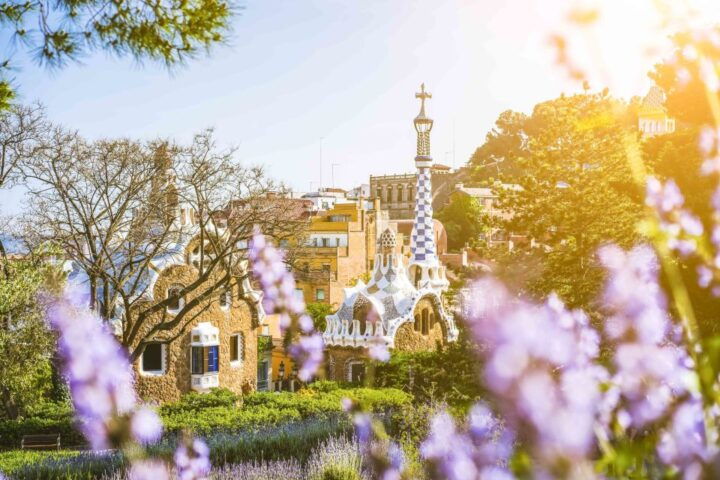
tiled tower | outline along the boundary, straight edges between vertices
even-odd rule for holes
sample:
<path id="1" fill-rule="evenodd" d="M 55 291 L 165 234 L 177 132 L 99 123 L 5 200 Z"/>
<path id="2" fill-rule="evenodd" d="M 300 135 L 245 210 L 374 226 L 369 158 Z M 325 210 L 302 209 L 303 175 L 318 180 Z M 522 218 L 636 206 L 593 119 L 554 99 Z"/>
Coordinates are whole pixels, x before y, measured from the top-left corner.
<path id="1" fill-rule="evenodd" d="M 434 238 L 431 175 L 432 158 L 430 154 L 430 134 L 434 121 L 425 114 L 425 100 L 433 97 L 426 91 L 423 83 L 420 92 L 414 95 L 421 100 L 420 112 L 414 120 L 414 126 L 417 133 L 417 150 L 415 161 L 418 174 L 416 193 L 415 218 L 411 240 L 411 248 L 412 256 L 409 267 L 411 280 L 417 288 L 429 287 L 442 289 L 447 287 L 447 281 L 444 276 L 444 271 L 439 262 Z"/>

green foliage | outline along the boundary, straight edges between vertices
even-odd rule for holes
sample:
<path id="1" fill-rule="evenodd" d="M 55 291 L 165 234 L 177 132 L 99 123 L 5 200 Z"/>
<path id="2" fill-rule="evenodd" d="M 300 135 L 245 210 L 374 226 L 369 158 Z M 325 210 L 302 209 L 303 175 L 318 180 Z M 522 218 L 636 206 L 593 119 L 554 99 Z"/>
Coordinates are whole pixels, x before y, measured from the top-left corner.
<path id="1" fill-rule="evenodd" d="M 30 418 L 23 418 L 15 420 L 4 420 L 0 421 L 0 447 L 9 448 L 19 448 L 23 435 L 44 434 L 50 434 L 59 433 L 61 436 L 61 443 L 63 447 L 77 446 L 84 445 L 85 441 L 80 432 L 76 430 L 72 417 L 47 418 L 36 417 Z"/>
<path id="2" fill-rule="evenodd" d="M 499 177 L 503 182 L 518 184 L 520 189 L 499 189 L 498 207 L 514 214 L 510 220 L 497 219 L 496 226 L 511 232 L 526 234 L 544 246 L 530 252 L 519 248 L 509 255 L 494 256 L 500 273 L 508 265 L 524 265 L 523 277 L 510 269 L 503 279 L 526 293 L 542 297 L 555 290 L 571 306 L 591 307 L 602 280 L 602 273 L 594 257 L 599 246 L 610 241 L 626 248 L 635 243 L 639 237 L 636 226 L 642 214 L 644 193 L 633 181 L 627 145 L 636 139 L 635 117 L 627 104 L 601 93 L 564 96 L 536 105 L 531 116 L 505 114 L 498 121 L 498 128 L 489 134 L 487 142 L 493 143 L 493 157 L 513 165 L 513 171 Z"/>
<path id="3" fill-rule="evenodd" d="M 459 340 L 437 351 L 411 353 L 393 352 L 390 361 L 376 366 L 375 379 L 378 386 L 395 388 L 411 394 L 417 404 L 421 405 L 436 402 L 444 402 L 457 407 L 466 406 L 481 396 L 483 392 L 477 372 L 478 365 L 476 354 L 462 329 Z"/>
<path id="4" fill-rule="evenodd" d="M 447 232 L 449 249 L 454 250 L 462 248 L 466 243 L 472 246 L 478 242 L 480 234 L 487 229 L 487 219 L 478 200 L 468 195 L 457 193 L 452 195 L 449 203 L 441 210 L 437 213 L 436 217 L 442 222 Z"/>
<path id="5" fill-rule="evenodd" d="M 170 415 L 183 412 L 187 412 L 191 413 L 215 407 L 233 408 L 241 402 L 241 397 L 228 389 L 220 388 L 214 388 L 208 393 L 201 393 L 193 392 L 183 395 L 178 402 L 170 403 L 163 405 L 160 410 L 162 415 Z"/>
<path id="6" fill-rule="evenodd" d="M 317 380 L 309 385 L 308 387 L 317 392 L 331 392 L 343 388 L 341 384 L 336 381 L 326 380 Z"/>
<path id="7" fill-rule="evenodd" d="M 103 50 L 121 56 L 131 56 L 138 60 L 146 59 L 161 62 L 168 66 L 179 64 L 216 44 L 225 41 L 234 6 L 228 0 L 201 0 L 194 2 L 176 0 L 160 3 L 147 0 L 134 0 L 118 2 L 62 0 L 57 2 L 48 2 L 41 0 L 7 0 L 0 3 L 0 20 L 8 37 L 13 36 L 17 43 L 36 55 L 39 62 L 52 67 L 60 67 L 94 50 Z M 0 106 L 7 105 L 13 94 L 11 85 L 5 81 L 0 84 Z M 14 66 L 7 57 L 0 65 L 0 73 L 7 73 Z M 8 46 L 6 54 L 11 56 L 14 47 Z"/>
<path id="8" fill-rule="evenodd" d="M 359 472 L 354 467 L 331 464 L 325 467 L 325 468 L 319 476 L 317 480 L 361 480 L 362 478 Z"/>
<path id="9" fill-rule="evenodd" d="M 260 392 L 251 394 L 243 398 L 242 407 L 236 407 L 239 398 L 227 390 L 219 389 L 208 395 L 190 394 L 184 396 L 180 401 L 163 405 L 159 410 L 167 431 L 172 432 L 187 429 L 202 434 L 220 431 L 232 431 L 250 428 L 272 426 L 313 417 L 317 418 L 334 416 L 342 412 L 341 402 L 342 398 L 350 398 L 366 406 L 372 411 L 382 411 L 400 407 L 411 402 L 411 397 L 402 391 L 391 389 L 374 390 L 365 388 L 351 389 L 336 389 L 329 391 L 318 391 L 310 387 L 297 393 L 283 392 Z M 327 384 L 320 387 L 326 388 Z"/>
<path id="10" fill-rule="evenodd" d="M 717 96 L 717 92 L 707 92 L 703 81 L 705 77 L 701 71 L 701 61 L 715 62 L 719 54 L 717 46 L 712 42 L 698 42 L 694 31 L 682 31 L 675 34 L 672 39 L 676 49 L 676 53 L 654 67 L 649 76 L 665 93 L 667 97 L 665 104 L 670 114 L 680 122 L 698 125 L 715 123 L 710 103 L 708 101 L 709 95 Z M 696 53 L 692 59 L 682 54 L 682 50 L 689 46 Z"/>
<path id="11" fill-rule="evenodd" d="M 54 337 L 48 328 L 44 319 L 45 308 L 39 296 L 41 291 L 56 287 L 59 276 L 58 269 L 45 260 L 44 251 L 34 253 L 26 258 L 10 262 L 0 259 L 0 379 L 0 418 L 16 418 L 23 415 L 35 405 L 43 401 L 51 383 L 51 353 L 53 349 Z"/>
<path id="12" fill-rule="evenodd" d="M 332 314 L 335 310 L 333 306 L 327 303 L 317 302 L 307 303 L 306 310 L 313 320 L 315 328 L 319 331 L 324 331 L 326 324 L 326 316 Z"/>
<path id="13" fill-rule="evenodd" d="M 276 393 L 253 393 L 243 398 L 240 407 L 240 397 L 225 389 L 216 389 L 208 394 L 191 393 L 183 396 L 180 401 L 162 405 L 159 410 L 165 429 L 171 435 L 186 429 L 201 435 L 222 432 L 230 433 L 242 430 L 268 428 L 308 419 L 332 419 L 342 414 L 341 399 L 349 398 L 365 406 L 369 411 L 382 412 L 397 409 L 410 404 L 412 399 L 409 394 L 395 389 L 372 389 L 366 388 L 344 389 L 337 388 L 329 391 L 322 391 L 307 388 L 297 393 L 284 392 Z M 0 421 L 0 447 L 17 448 L 23 435 L 45 433 L 61 433 L 62 446 L 72 446 L 85 444 L 82 435 L 75 429 L 71 409 L 65 404 L 43 404 L 30 411 L 37 416 L 23 419 Z M 328 384 L 320 384 L 320 389 L 329 388 Z"/>

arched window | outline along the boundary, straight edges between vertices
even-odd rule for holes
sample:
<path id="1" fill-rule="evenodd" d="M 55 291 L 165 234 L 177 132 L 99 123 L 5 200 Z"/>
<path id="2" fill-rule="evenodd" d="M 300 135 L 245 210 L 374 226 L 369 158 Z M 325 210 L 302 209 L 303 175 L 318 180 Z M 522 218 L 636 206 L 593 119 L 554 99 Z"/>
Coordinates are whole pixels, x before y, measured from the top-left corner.
<path id="1" fill-rule="evenodd" d="M 404 190 L 402 185 L 399 185 L 397 188 L 397 202 L 403 202 L 404 200 Z"/>
<path id="2" fill-rule="evenodd" d="M 223 290 L 219 295 L 219 302 L 220 308 L 224 310 L 228 310 L 230 306 L 232 301 L 231 294 L 230 290 Z"/>
<path id="3" fill-rule="evenodd" d="M 435 323 L 435 317 L 434 313 L 431 312 L 429 315 L 429 328 L 431 331 L 434 327 Z"/>
<path id="4" fill-rule="evenodd" d="M 167 307 L 168 312 L 172 313 L 176 313 L 180 311 L 184 306 L 184 299 L 181 295 L 182 290 L 184 286 L 176 284 L 169 287 L 166 292 L 167 297 L 170 301 Z"/>
<path id="5" fill-rule="evenodd" d="M 419 332 L 421 329 L 421 322 L 420 315 L 416 314 L 414 317 L 414 331 Z"/>
<path id="6" fill-rule="evenodd" d="M 426 336 L 429 332 L 429 312 L 427 308 L 426 308 L 422 310 L 421 315 L 421 333 Z"/>

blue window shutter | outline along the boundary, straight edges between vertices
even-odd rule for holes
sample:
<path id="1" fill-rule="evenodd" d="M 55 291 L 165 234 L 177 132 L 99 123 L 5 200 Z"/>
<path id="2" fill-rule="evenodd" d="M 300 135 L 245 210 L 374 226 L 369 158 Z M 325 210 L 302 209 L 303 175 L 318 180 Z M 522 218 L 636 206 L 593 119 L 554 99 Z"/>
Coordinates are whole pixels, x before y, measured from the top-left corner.
<path id="1" fill-rule="evenodd" d="M 219 346 L 212 346 L 208 348 L 208 372 L 217 372 L 219 369 Z"/>

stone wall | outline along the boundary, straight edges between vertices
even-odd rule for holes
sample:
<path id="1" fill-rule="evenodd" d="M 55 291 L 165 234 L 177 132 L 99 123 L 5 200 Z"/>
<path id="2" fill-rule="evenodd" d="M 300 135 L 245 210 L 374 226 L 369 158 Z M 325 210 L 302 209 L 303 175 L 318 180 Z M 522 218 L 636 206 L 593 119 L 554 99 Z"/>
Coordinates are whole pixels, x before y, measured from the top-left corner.
<path id="1" fill-rule="evenodd" d="M 437 350 L 438 341 L 441 345 L 446 343 L 446 337 L 439 313 L 433 303 L 427 298 L 423 298 L 418 303 L 413 314 L 422 318 L 422 310 L 428 309 L 428 333 L 423 335 L 421 325 L 416 325 L 415 322 L 408 322 L 402 325 L 396 333 L 395 340 L 395 350 L 412 352 Z"/>
<path id="2" fill-rule="evenodd" d="M 138 395 L 145 400 L 153 402 L 166 402 L 176 400 L 183 394 L 191 391 L 191 362 L 190 331 L 201 322 L 209 322 L 219 329 L 219 386 L 240 393 L 255 390 L 257 370 L 257 330 L 253 324 L 253 311 L 248 302 L 239 297 L 239 286 L 232 285 L 231 305 L 224 309 L 219 305 L 219 295 L 209 301 L 207 309 L 201 312 L 186 325 L 182 324 L 169 331 L 161 331 L 152 339 L 159 342 L 167 342 L 165 349 L 165 373 L 160 375 L 142 373 L 140 368 L 142 357 L 135 361 L 133 367 L 136 374 Z M 174 284 L 187 285 L 196 279 L 198 274 L 194 267 L 187 265 L 174 265 L 163 271 L 155 285 L 154 292 L 155 298 L 159 301 L 166 298 L 167 289 Z M 242 332 L 244 339 L 244 359 L 235 365 L 230 364 L 230 336 Z M 166 311 L 162 311 L 149 318 L 141 328 L 141 332 L 147 332 L 158 322 L 171 320 L 171 315 Z M 192 294 L 184 301 L 189 302 L 192 298 Z M 193 315 L 186 315 L 185 319 L 190 319 Z"/>
<path id="3" fill-rule="evenodd" d="M 363 348 L 341 347 L 328 347 L 324 371 L 327 379 L 341 382 L 348 381 L 348 367 L 351 361 L 356 360 L 366 362 L 368 359 L 367 351 Z"/>

